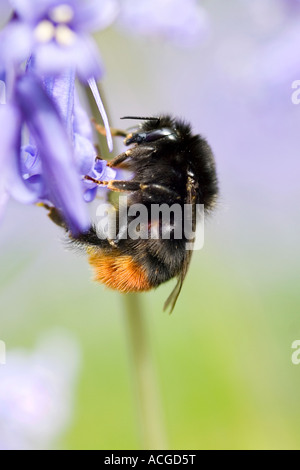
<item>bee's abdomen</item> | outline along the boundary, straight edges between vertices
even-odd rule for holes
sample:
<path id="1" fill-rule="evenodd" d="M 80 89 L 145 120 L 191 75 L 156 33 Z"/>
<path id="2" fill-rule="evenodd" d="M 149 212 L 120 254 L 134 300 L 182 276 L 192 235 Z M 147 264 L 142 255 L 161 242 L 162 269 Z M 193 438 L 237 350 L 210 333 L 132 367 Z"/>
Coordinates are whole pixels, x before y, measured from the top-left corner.
<path id="1" fill-rule="evenodd" d="M 121 254 L 117 256 L 114 254 L 108 254 L 101 250 L 91 248 L 88 250 L 89 254 L 89 262 L 95 271 L 95 281 L 100 282 L 110 288 L 124 293 L 129 292 L 147 291 L 154 287 L 150 285 L 147 274 L 143 266 L 135 262 L 131 256 Z"/>

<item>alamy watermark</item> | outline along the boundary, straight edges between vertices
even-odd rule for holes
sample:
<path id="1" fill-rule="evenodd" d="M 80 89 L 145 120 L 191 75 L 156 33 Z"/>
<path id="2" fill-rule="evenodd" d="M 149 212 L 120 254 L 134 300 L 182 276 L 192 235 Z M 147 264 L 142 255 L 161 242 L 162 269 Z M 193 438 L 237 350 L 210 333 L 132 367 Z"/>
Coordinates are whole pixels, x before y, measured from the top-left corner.
<path id="1" fill-rule="evenodd" d="M 293 104 L 298 105 L 300 104 L 300 80 L 295 80 L 292 84 L 292 89 L 296 90 L 292 93 L 291 97 L 291 100 Z"/>
<path id="2" fill-rule="evenodd" d="M 159 204 L 152 203 L 149 207 L 141 203 L 129 204 L 127 196 L 119 196 L 119 212 L 117 213 L 114 207 L 108 203 L 99 205 L 96 212 L 97 220 L 96 228 L 97 234 L 100 239 L 118 240 L 127 239 L 138 240 L 157 239 L 170 240 L 185 240 L 186 244 L 186 250 L 201 250 L 204 245 L 204 204 L 183 204 L 175 203 L 171 205 L 165 203 Z"/>
<path id="3" fill-rule="evenodd" d="M 295 365 L 299 365 L 300 363 L 300 340 L 295 340 L 292 344 L 291 348 L 295 350 L 292 354 L 291 359 L 292 363 Z"/>
<path id="4" fill-rule="evenodd" d="M 0 365 L 4 365 L 6 362 L 6 346 L 4 341 L 0 340 Z"/>

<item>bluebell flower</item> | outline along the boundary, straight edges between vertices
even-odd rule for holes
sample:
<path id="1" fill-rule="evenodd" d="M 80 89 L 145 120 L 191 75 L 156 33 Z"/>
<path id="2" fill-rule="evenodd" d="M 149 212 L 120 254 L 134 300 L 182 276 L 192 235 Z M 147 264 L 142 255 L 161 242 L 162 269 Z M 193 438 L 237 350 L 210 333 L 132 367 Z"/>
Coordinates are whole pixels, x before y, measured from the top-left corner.
<path id="1" fill-rule="evenodd" d="M 96 195 L 97 188 L 91 186 L 83 177 L 87 174 L 98 177 L 97 169 L 99 164 L 96 158 L 96 152 L 89 135 L 87 117 L 78 102 L 74 105 L 74 83 L 75 77 L 73 73 L 68 73 L 63 77 L 47 79 L 45 84 L 31 72 L 21 76 L 16 80 L 13 103 L 5 105 L 0 108 L 0 129 L 1 135 L 0 158 L 0 165 L 2 169 L 0 183 L 0 202 L 5 203 L 7 194 L 21 202 L 27 204 L 39 202 L 49 203 L 61 211 L 68 226 L 74 235 L 87 230 L 90 225 L 90 221 L 83 201 L 90 202 Z M 25 124 L 30 132 L 30 141 L 26 146 L 22 146 L 22 130 Z M 114 171 L 108 168 L 105 161 L 101 174 L 101 178 L 114 177 Z"/>
<path id="2" fill-rule="evenodd" d="M 13 103 L 1 106 L 0 122 L 1 136 L 0 159 L 4 181 L 1 186 L 4 191 L 23 203 L 33 203 L 43 199 L 48 199 L 56 207 L 62 211 L 69 227 L 75 233 L 87 230 L 90 224 L 88 216 L 83 203 L 79 178 L 73 156 L 73 151 L 59 113 L 44 88 L 40 80 L 32 74 L 25 74 L 16 80 Z M 33 158 L 21 163 L 22 130 L 25 123 L 35 144 L 26 155 Z M 41 172 L 33 173 L 37 162 L 41 164 L 39 168 Z M 30 160 L 30 166 L 27 173 L 23 174 L 24 166 L 28 165 Z"/>
<path id="3" fill-rule="evenodd" d="M 0 35 L 0 56 L 2 64 L 7 65 L 13 63 L 19 63 L 27 59 L 29 55 L 34 54 L 36 70 L 42 74 L 51 75 L 60 74 L 63 69 L 71 68 L 75 70 L 80 79 L 85 81 L 92 77 L 99 79 L 102 75 L 103 69 L 96 46 L 88 33 L 107 27 L 115 18 L 117 11 L 116 1 L 112 0 L 10 0 L 14 10 L 14 16 Z"/>
<path id="4" fill-rule="evenodd" d="M 96 197 L 98 186 L 94 183 L 84 178 L 85 174 L 99 180 L 114 179 L 116 172 L 105 165 L 107 161 L 99 160 L 94 146 L 92 143 L 92 129 L 90 120 L 81 105 L 78 97 L 74 89 L 75 74 L 69 72 L 60 77 L 51 78 L 45 79 L 45 88 L 54 101 L 64 122 L 64 127 L 68 132 L 74 148 L 74 158 L 73 162 L 81 178 L 81 186 L 84 200 L 89 203 Z M 42 173 L 41 159 L 37 157 L 36 148 L 31 145 L 27 145 L 23 150 L 23 170 L 27 175 L 28 179 L 36 186 L 36 190 L 40 190 L 39 199 L 48 203 L 49 199 L 45 186 L 38 186 Z"/>
<path id="5" fill-rule="evenodd" d="M 93 142 L 91 125 L 85 111 L 81 108 L 75 89 L 75 78 L 78 77 L 89 84 L 99 108 L 107 131 L 109 149 L 112 150 L 112 142 L 107 117 L 99 95 L 96 80 L 102 73 L 102 68 L 96 48 L 88 33 L 93 30 L 105 27 L 112 21 L 116 12 L 116 4 L 114 0 L 88 1 L 72 0 L 10 0 L 13 10 L 12 18 L 0 34 L 0 80 L 6 80 L 5 101 L 1 89 L 0 113 L 0 218 L 9 196 L 25 204 L 41 202 L 55 207 L 61 212 L 68 227 L 74 236 L 89 229 L 90 222 L 84 202 L 90 202 L 96 196 L 97 187 L 83 177 L 88 175 L 104 179 L 115 176 L 115 172 L 104 165 L 101 172 L 97 171 L 99 164 Z M 23 136 L 28 134 L 27 143 Z"/>
<path id="6" fill-rule="evenodd" d="M 209 22 L 207 13 L 201 6 L 197 0 L 122 0 L 121 5 L 120 19 L 119 21 L 121 26 L 131 33 L 144 35 L 149 37 L 153 36 L 162 38 L 182 46 L 189 46 L 206 37 L 209 30 Z"/>

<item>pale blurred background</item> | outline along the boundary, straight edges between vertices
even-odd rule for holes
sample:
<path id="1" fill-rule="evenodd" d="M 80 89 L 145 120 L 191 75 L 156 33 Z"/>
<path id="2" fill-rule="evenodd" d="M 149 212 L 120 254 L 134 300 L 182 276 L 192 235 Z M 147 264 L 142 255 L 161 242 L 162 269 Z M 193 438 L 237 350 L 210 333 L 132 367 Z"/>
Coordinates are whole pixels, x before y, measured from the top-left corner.
<path id="1" fill-rule="evenodd" d="M 131 35 L 123 25 L 116 26 L 98 35 L 97 39 L 106 71 L 103 87 L 112 125 L 117 127 L 125 124 L 118 120 L 123 115 L 154 115 L 163 111 L 185 118 L 193 124 L 194 130 L 207 138 L 214 149 L 220 182 L 220 197 L 217 212 L 207 221 L 204 250 L 195 253 L 182 293 L 172 317 L 162 312 L 163 303 L 173 287 L 172 282 L 140 297 L 146 313 L 161 392 L 170 449 L 300 449 L 300 366 L 291 364 L 292 342 L 300 337 L 299 249 L 300 231 L 299 207 L 300 193 L 300 105 L 291 104 L 292 82 L 300 78 L 299 34 L 300 4 L 297 0 L 212 0 L 200 2 L 207 14 L 206 29 L 198 44 L 185 46 L 167 39 Z M 73 338 L 82 357 L 77 380 L 72 382 L 73 408 L 67 425 L 49 439 L 49 447 L 73 449 L 138 449 L 141 445 L 136 420 L 135 398 L 128 349 L 122 296 L 91 282 L 91 272 L 85 259 L 66 249 L 62 242 L 63 234 L 47 218 L 42 209 L 10 203 L 2 224 L 0 234 L 0 339 L 5 341 L 7 350 L 18 348 L 34 349 L 41 336 L 54 328 L 63 328 Z"/>

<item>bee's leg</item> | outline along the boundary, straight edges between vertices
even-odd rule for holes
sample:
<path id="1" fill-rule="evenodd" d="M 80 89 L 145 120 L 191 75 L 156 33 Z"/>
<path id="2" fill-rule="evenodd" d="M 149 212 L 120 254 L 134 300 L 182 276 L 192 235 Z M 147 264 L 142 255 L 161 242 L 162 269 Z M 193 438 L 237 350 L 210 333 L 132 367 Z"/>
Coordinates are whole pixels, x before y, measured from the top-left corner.
<path id="1" fill-rule="evenodd" d="M 122 165 L 130 156 L 130 150 L 124 152 L 119 155 L 115 157 L 107 163 L 107 166 L 112 167 L 124 167 L 124 165 Z"/>
<path id="2" fill-rule="evenodd" d="M 130 156 L 130 150 L 127 151 L 115 157 L 111 160 L 107 162 L 107 166 L 111 168 L 115 168 L 117 167 L 120 169 L 125 169 L 129 170 L 130 168 L 129 164 L 125 162 Z M 96 156 L 96 160 L 106 160 L 106 159 L 101 157 L 99 149 L 97 149 L 98 151 L 98 155 Z"/>
<path id="3" fill-rule="evenodd" d="M 153 147 L 143 146 L 142 150 L 140 147 L 131 148 L 125 152 L 115 157 L 106 164 L 110 167 L 113 167 L 126 168 L 130 169 L 130 162 L 128 165 L 125 163 L 128 158 L 134 157 L 138 158 L 141 155 L 147 153 L 153 155 L 156 151 Z"/>
<path id="4" fill-rule="evenodd" d="M 101 181 L 93 178 L 89 176 L 85 176 L 85 179 L 93 182 L 99 185 L 103 185 L 107 187 L 109 189 L 114 191 L 125 192 L 131 192 L 141 190 L 143 184 L 133 181 L 112 180 L 108 181 Z"/>
<path id="5" fill-rule="evenodd" d="M 94 118 L 93 117 L 92 121 L 97 132 L 102 135 L 105 136 L 106 136 L 106 130 L 104 126 L 96 122 Z M 126 137 L 128 133 L 125 131 L 118 129 L 114 128 L 110 128 L 111 134 L 113 136 L 115 136 Z"/>
<path id="6" fill-rule="evenodd" d="M 172 201 L 176 200 L 180 200 L 180 195 L 175 191 L 169 188 L 162 185 L 156 184 L 152 184 L 142 183 L 135 181 L 118 180 L 102 181 L 93 178 L 89 176 L 85 176 L 85 180 L 86 179 L 95 183 L 101 185 L 107 186 L 110 190 L 123 192 L 132 192 L 141 190 L 144 194 L 148 194 L 150 198 L 159 196 L 168 197 L 172 199 Z"/>
<path id="7" fill-rule="evenodd" d="M 128 164 L 125 161 L 127 157 L 126 155 L 124 159 L 123 155 L 125 154 L 122 154 L 109 161 L 106 160 L 106 158 L 103 158 L 100 153 L 100 151 L 98 151 L 98 153 L 96 157 L 95 156 L 95 161 L 100 160 L 100 161 L 104 161 L 106 162 L 106 166 L 111 167 L 117 167 L 121 169 L 130 169 Z M 119 157 L 123 157 L 122 158 L 119 159 Z M 98 150 L 97 147 L 96 150 Z M 117 160 L 116 162 L 114 161 Z"/>

